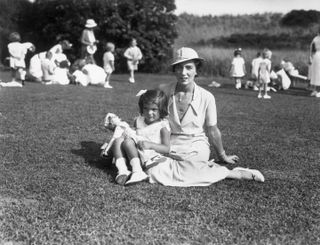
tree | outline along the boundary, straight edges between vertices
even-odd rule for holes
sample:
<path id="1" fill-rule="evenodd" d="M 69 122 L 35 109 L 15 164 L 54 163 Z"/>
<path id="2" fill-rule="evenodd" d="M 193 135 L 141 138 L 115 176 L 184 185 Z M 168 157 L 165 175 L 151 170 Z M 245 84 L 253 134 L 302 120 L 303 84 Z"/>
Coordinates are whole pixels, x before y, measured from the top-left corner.
<path id="1" fill-rule="evenodd" d="M 320 20 L 320 13 L 319 11 L 311 10 L 307 11 L 303 10 L 292 10 L 292 11 L 286 14 L 281 20 L 281 24 L 284 26 L 289 26 L 293 27 L 295 26 L 306 27 L 312 24 L 318 23 Z"/>
<path id="2" fill-rule="evenodd" d="M 70 54 L 72 60 L 79 56 L 80 44 L 79 39 L 85 23 L 86 19 L 92 18 L 97 22 L 98 26 L 95 32 L 97 38 L 100 42 L 98 51 L 96 55 L 97 61 L 101 63 L 104 45 L 106 41 L 113 41 L 116 45 L 116 60 L 117 70 L 127 69 L 122 58 L 123 51 L 128 46 L 129 41 L 132 37 L 136 38 L 141 49 L 144 55 L 144 64 L 141 65 L 141 70 L 151 72 L 155 72 L 160 71 L 168 58 L 171 58 L 172 48 L 174 40 L 177 36 L 175 25 L 177 18 L 174 14 L 175 6 L 174 0 L 69 0 L 36 0 L 32 6 L 32 10 L 22 15 L 24 21 L 19 23 L 29 40 L 34 42 L 40 50 L 46 50 L 56 43 L 60 39 L 68 39 L 74 44 L 74 48 Z"/>

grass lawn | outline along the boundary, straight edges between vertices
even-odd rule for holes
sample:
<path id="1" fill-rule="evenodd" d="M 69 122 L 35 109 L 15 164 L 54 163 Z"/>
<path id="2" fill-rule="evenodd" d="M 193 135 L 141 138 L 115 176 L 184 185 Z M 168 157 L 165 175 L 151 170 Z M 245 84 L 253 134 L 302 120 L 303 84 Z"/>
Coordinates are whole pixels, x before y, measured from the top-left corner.
<path id="1" fill-rule="evenodd" d="M 216 79 L 224 85 L 220 88 L 207 88 L 210 78 L 200 78 L 199 82 L 215 95 L 218 109 L 218 123 L 227 153 L 240 156 L 240 166 L 260 169 L 265 176 L 265 183 L 247 181 L 225 180 L 207 187 L 174 188 L 145 183 L 125 188 L 114 183 L 116 172 L 110 162 L 100 158 L 100 146 L 112 135 L 103 128 L 103 120 L 106 112 L 114 112 L 130 123 L 138 111 L 136 93 L 141 89 L 154 87 L 161 82 L 174 81 L 174 76 L 137 74 L 136 84 L 128 84 L 126 75 L 114 75 L 111 83 L 115 89 L 107 90 L 99 87 L 61 86 L 56 85 L 50 86 L 27 82 L 24 88 L 0 88 L 0 244 L 70 244 L 320 244 L 320 99 L 311 98 L 304 89 L 292 89 L 286 92 L 271 93 L 272 100 L 258 100 L 256 92 L 245 90 L 236 91 L 229 79 Z M 0 79 L 8 80 L 8 73 L 0 73 Z"/>

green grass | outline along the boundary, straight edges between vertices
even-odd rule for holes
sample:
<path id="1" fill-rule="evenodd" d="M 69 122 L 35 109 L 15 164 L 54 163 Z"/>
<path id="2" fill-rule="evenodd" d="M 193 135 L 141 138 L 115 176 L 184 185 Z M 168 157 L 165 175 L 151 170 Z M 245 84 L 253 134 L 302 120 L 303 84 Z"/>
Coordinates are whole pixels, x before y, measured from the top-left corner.
<path id="1" fill-rule="evenodd" d="M 0 243 L 9 242 L 16 244 L 316 244 L 320 243 L 320 160 L 320 129 L 320 99 L 308 97 L 308 92 L 302 88 L 292 89 L 284 93 L 272 93 L 272 100 L 258 100 L 255 92 L 244 90 L 236 91 L 228 79 L 216 80 L 224 85 L 218 89 L 208 88 L 216 97 L 218 112 L 218 123 L 221 130 L 226 151 L 230 154 L 239 154 L 241 166 L 260 169 L 266 179 L 265 183 L 231 180 L 225 180 L 207 187 L 174 188 L 144 183 L 130 187 L 123 187 L 114 183 L 115 169 L 110 163 L 99 157 L 99 148 L 111 134 L 103 129 L 103 120 L 106 112 L 114 112 L 130 123 L 137 112 L 136 92 L 144 88 L 151 88 L 162 82 L 174 81 L 174 76 L 138 74 L 136 84 L 128 84 L 126 75 L 114 75 L 112 81 L 113 91 L 97 87 L 61 86 L 47 86 L 28 82 L 24 88 L 4 88 L 0 89 L 0 231 Z M 202 77 L 198 83 L 205 87 L 211 79 Z M 8 80 L 8 74 L 0 73 L 0 79 Z"/>

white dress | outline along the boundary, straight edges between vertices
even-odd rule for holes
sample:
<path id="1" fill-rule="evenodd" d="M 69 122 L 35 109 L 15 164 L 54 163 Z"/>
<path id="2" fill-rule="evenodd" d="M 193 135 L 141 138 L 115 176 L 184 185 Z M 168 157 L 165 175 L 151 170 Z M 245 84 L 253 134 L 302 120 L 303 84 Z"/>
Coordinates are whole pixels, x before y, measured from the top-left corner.
<path id="1" fill-rule="evenodd" d="M 312 50 L 316 52 L 313 52 L 311 50 L 311 59 L 310 76 L 310 81 L 311 85 L 318 86 L 320 86 L 320 35 L 316 36 L 312 41 L 310 49 Z"/>
<path id="2" fill-rule="evenodd" d="M 137 70 L 138 68 L 139 60 L 143 59 L 142 58 L 142 53 L 139 47 L 135 46 L 136 47 L 129 47 L 124 53 L 124 55 L 127 59 L 127 63 L 129 71 L 130 70 Z"/>
<path id="3" fill-rule="evenodd" d="M 245 76 L 244 66 L 245 62 L 243 58 L 241 57 L 234 57 L 232 61 L 232 63 L 231 76 L 237 78 L 237 77 L 240 78 L 244 76 Z"/>
<path id="4" fill-rule="evenodd" d="M 103 57 L 104 69 L 107 74 L 111 74 L 113 71 L 113 70 L 110 64 L 112 61 L 113 63 L 115 59 L 113 54 L 111 53 L 113 52 L 107 51 L 109 52 L 105 52 Z"/>
<path id="5" fill-rule="evenodd" d="M 210 151 L 210 145 L 207 137 L 205 133 L 205 128 L 216 125 L 217 121 L 216 106 L 214 96 L 209 92 L 197 85 L 195 86 L 193 99 L 182 121 L 180 121 L 175 103 L 174 94 L 176 83 L 166 84 L 162 89 L 167 95 L 169 99 L 169 120 L 171 131 L 171 136 L 170 140 L 171 148 L 171 152 L 174 152 L 181 159 L 177 160 L 169 158 L 164 162 L 162 162 L 148 170 L 149 178 L 150 183 L 157 183 L 168 186 L 178 186 L 182 187 L 195 186 L 207 186 L 226 178 L 230 171 L 226 167 L 210 162 L 209 163 Z"/>
<path id="6" fill-rule="evenodd" d="M 136 127 L 136 133 L 138 137 L 142 140 L 149 141 L 157 144 L 161 144 L 161 128 L 166 128 L 169 132 L 170 130 L 169 122 L 167 119 L 163 119 L 158 122 L 153 123 L 149 125 L 145 123 L 145 118 L 142 116 L 138 116 L 135 121 Z M 141 152 L 140 151 L 140 156 L 142 163 L 144 163 L 160 155 L 160 154 L 153 150 L 145 150 Z"/>

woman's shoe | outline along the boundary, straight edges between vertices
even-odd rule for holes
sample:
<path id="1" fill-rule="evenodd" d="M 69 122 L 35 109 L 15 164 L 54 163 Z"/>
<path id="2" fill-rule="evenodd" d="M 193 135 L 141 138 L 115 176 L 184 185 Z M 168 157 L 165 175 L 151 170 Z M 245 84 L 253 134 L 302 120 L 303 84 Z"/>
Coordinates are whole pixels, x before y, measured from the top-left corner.
<path id="1" fill-rule="evenodd" d="M 237 167 L 232 170 L 244 171 L 248 172 L 252 174 L 252 178 L 254 181 L 263 182 L 265 181 L 265 179 L 261 172 L 257 170 L 253 169 L 238 167 Z"/>

